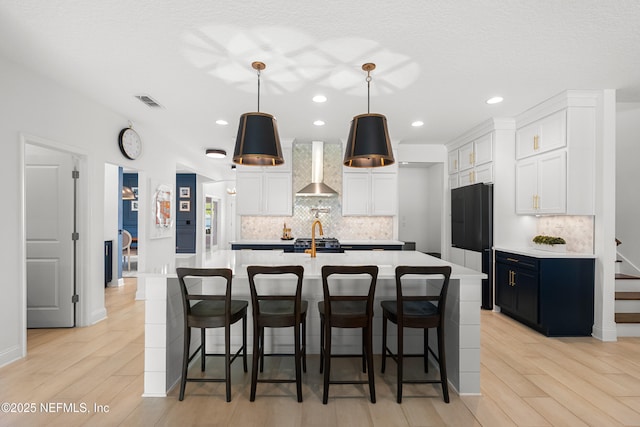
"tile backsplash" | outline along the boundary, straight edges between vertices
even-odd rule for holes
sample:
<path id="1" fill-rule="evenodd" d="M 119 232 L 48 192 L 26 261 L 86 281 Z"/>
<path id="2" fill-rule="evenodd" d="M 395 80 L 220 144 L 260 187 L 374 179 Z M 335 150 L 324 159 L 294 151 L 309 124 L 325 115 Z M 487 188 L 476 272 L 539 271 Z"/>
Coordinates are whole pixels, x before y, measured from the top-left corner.
<path id="1" fill-rule="evenodd" d="M 380 239 L 386 240 L 393 239 L 393 217 L 343 217 L 341 203 L 342 197 L 342 144 L 325 143 L 323 152 L 324 160 L 324 182 L 340 194 L 336 197 L 294 197 L 293 206 L 293 216 L 276 217 L 270 216 L 241 216 L 241 223 L 240 238 L 244 240 L 271 240 L 280 238 L 284 224 L 291 228 L 293 237 L 311 237 L 311 226 L 317 215 L 323 226 L 324 236 L 337 238 L 343 240 Z M 293 169 L 292 184 L 294 193 L 311 182 L 311 143 L 293 143 Z M 317 213 L 311 209 L 319 209 Z"/>
<path id="2" fill-rule="evenodd" d="M 568 252 L 589 253 L 593 253 L 594 249 L 594 216 L 543 216 L 538 218 L 537 223 L 537 233 L 557 237 L 562 237 L 566 242 Z"/>

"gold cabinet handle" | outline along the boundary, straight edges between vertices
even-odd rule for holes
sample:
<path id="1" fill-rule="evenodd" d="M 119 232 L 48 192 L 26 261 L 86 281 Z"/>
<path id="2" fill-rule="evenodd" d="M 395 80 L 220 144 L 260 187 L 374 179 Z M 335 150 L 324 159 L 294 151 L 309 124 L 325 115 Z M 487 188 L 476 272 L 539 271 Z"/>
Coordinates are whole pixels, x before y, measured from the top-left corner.
<path id="1" fill-rule="evenodd" d="M 516 263 L 520 261 L 517 259 L 511 258 L 507 258 L 507 261 L 514 262 Z"/>
<path id="2" fill-rule="evenodd" d="M 454 162 L 454 170 L 457 170 L 458 166 L 457 165 L 457 159 L 455 159 Z"/>
<path id="3" fill-rule="evenodd" d="M 539 136 L 535 134 L 533 144 L 534 151 L 537 151 L 539 148 Z"/>
<path id="4" fill-rule="evenodd" d="M 474 164 L 475 160 L 475 153 L 473 152 L 472 151 L 469 155 L 469 164 L 472 165 Z"/>

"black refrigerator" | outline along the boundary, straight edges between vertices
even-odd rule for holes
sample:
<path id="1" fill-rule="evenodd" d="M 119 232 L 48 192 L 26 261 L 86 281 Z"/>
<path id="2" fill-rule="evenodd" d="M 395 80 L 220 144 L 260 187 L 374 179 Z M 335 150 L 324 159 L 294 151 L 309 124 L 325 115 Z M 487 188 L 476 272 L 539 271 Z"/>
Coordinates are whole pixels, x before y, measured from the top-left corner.
<path id="1" fill-rule="evenodd" d="M 491 249 L 493 245 L 493 185 L 481 183 L 453 189 L 451 191 L 451 239 L 453 247 L 482 253 L 482 272 L 487 274 L 488 278 L 482 281 L 482 309 L 493 309 L 493 266 Z"/>

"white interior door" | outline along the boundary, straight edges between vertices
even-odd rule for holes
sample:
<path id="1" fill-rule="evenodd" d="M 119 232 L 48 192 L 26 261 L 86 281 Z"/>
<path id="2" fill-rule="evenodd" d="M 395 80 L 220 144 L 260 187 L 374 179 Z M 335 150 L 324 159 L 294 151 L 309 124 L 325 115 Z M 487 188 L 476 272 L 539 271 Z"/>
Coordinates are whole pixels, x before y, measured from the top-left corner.
<path id="1" fill-rule="evenodd" d="M 27 328 L 74 327 L 74 310 L 72 299 L 74 290 L 73 281 L 74 264 L 72 235 L 74 230 L 74 182 L 72 177 L 73 161 L 72 155 L 28 144 L 25 149 L 26 154 L 25 177 L 26 222 L 27 270 Z"/>

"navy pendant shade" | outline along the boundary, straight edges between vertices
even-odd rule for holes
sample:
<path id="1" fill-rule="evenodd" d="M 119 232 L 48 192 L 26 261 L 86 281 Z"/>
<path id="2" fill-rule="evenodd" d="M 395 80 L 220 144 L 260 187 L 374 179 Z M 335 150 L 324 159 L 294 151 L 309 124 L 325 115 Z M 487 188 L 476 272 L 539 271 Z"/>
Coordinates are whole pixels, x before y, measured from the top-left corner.
<path id="1" fill-rule="evenodd" d="M 275 118 L 269 114 L 258 112 L 241 114 L 233 159 L 234 163 L 245 165 L 268 166 L 274 166 L 283 164 L 284 160 L 281 147 Z"/>
<path id="2" fill-rule="evenodd" d="M 380 114 L 369 113 L 356 116 L 352 120 L 344 158 L 344 165 L 351 167 L 379 167 L 391 165 L 395 162 L 389 136 L 386 117 Z"/>

